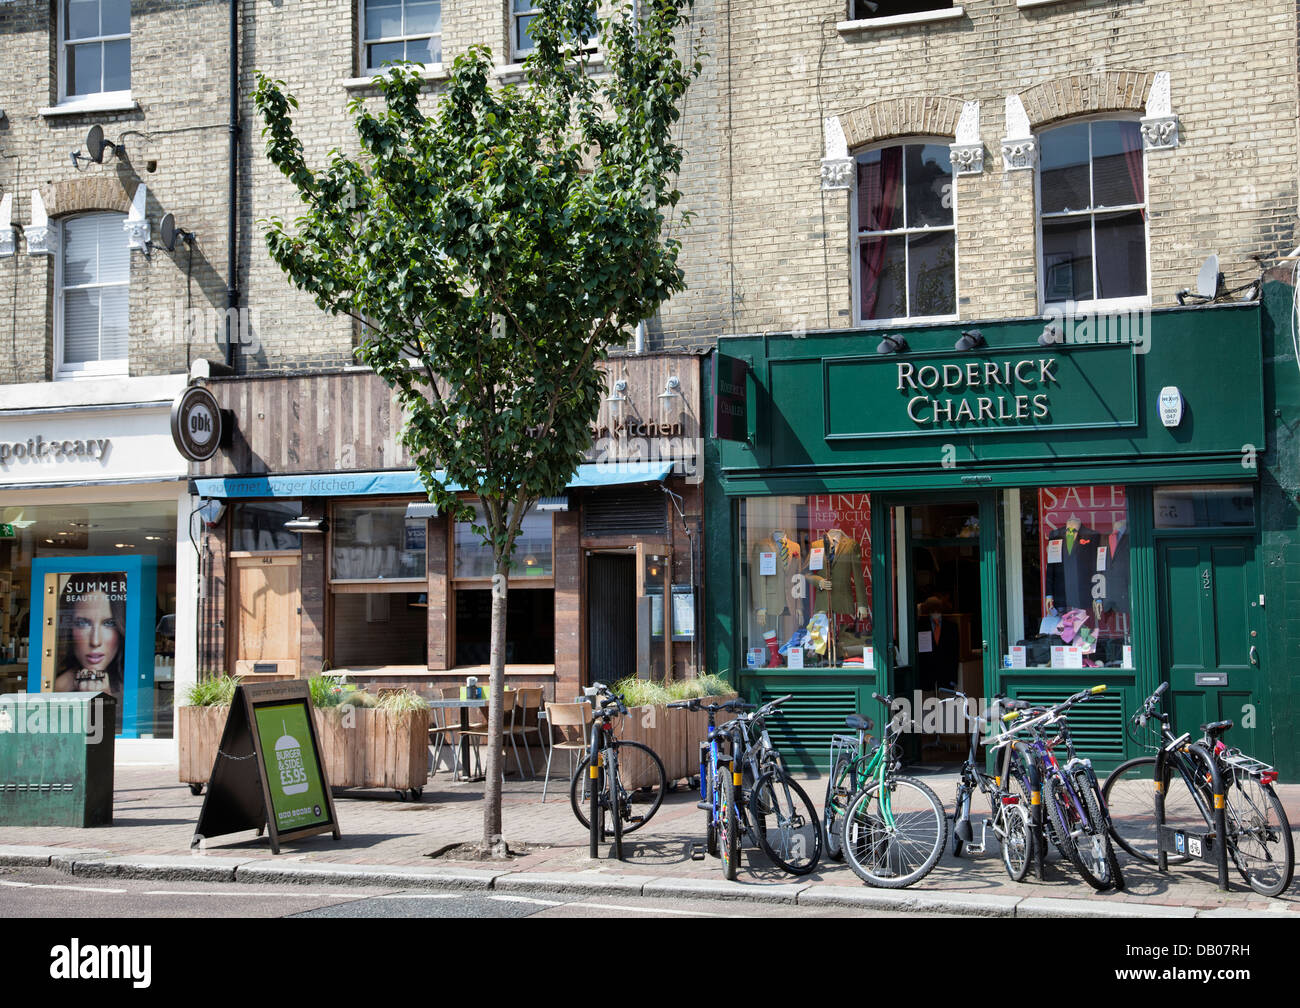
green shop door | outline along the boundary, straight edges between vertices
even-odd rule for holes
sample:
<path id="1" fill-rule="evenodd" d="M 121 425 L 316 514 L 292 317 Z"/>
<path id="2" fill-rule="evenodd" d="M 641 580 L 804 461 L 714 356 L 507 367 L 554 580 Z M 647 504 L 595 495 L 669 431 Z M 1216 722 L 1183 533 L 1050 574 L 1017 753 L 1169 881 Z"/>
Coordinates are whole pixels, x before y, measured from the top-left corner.
<path id="1" fill-rule="evenodd" d="M 1253 536 L 1156 535 L 1161 678 L 1169 680 L 1176 731 L 1198 735 L 1201 724 L 1230 718 L 1235 724 L 1224 741 L 1264 760 L 1272 760 L 1265 699 L 1260 632 L 1263 617 Z"/>

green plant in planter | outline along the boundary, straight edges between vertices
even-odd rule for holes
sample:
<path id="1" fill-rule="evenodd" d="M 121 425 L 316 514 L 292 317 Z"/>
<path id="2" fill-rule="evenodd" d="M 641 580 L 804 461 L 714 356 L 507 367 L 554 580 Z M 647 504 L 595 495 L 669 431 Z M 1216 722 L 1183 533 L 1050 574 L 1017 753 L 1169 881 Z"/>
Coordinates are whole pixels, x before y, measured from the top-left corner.
<path id="1" fill-rule="evenodd" d="M 319 675 L 308 680 L 310 698 L 313 707 L 324 709 L 336 707 L 343 703 L 356 704 L 353 698 L 358 691 L 356 687 L 345 682 L 342 676 Z"/>
<path id="2" fill-rule="evenodd" d="M 736 692 L 730 683 L 720 675 L 706 674 L 691 679 L 666 681 L 644 680 L 632 677 L 619 681 L 613 688 L 629 706 L 657 706 L 680 700 L 721 695 Z"/>
<path id="3" fill-rule="evenodd" d="M 186 701 L 189 706 L 230 706 L 238 680 L 228 675 L 222 676 L 200 681 L 189 687 L 186 694 Z"/>
<path id="4" fill-rule="evenodd" d="M 382 710 L 397 712 L 406 712 L 427 709 L 429 705 L 428 701 L 418 694 L 408 689 L 385 695 L 376 701 L 375 707 Z"/>

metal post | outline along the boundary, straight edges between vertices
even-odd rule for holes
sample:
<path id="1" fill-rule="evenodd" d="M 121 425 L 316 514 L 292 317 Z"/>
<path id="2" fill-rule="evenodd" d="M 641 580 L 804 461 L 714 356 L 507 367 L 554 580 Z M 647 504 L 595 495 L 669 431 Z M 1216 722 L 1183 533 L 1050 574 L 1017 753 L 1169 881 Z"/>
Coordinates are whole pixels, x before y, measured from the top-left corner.
<path id="1" fill-rule="evenodd" d="M 1164 783 L 1166 776 L 1167 755 L 1163 746 L 1156 753 L 1153 775 L 1153 792 L 1155 827 L 1155 835 L 1157 839 L 1157 866 L 1159 871 L 1163 873 L 1168 871 L 1168 861 L 1163 838 L 1163 830 L 1165 823 L 1165 804 Z"/>
<path id="2" fill-rule="evenodd" d="M 1227 858 L 1226 795 L 1221 766 L 1208 749 L 1199 742 L 1188 747 L 1204 761 L 1202 765 L 1210 767 L 1210 781 L 1212 796 L 1213 824 L 1215 835 L 1215 860 L 1218 873 L 1219 888 L 1224 891 L 1229 891 Z"/>

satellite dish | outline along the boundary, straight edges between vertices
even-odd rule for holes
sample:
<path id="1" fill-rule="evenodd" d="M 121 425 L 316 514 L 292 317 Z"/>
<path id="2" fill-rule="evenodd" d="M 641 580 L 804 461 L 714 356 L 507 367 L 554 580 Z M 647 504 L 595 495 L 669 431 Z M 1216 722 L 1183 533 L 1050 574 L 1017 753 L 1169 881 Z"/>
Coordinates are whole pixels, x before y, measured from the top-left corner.
<path id="1" fill-rule="evenodd" d="M 1217 254 L 1211 254 L 1207 259 L 1199 271 L 1196 289 L 1197 295 L 1211 300 L 1216 296 L 1218 289 L 1219 267 L 1219 259 Z"/>
<path id="2" fill-rule="evenodd" d="M 89 157 L 96 163 L 102 163 L 104 150 L 106 144 L 102 127 L 98 125 L 93 125 L 87 136 L 86 144 Z"/>
<path id="3" fill-rule="evenodd" d="M 174 251 L 176 232 L 174 214 L 168 212 L 162 219 L 160 225 L 160 236 L 162 245 L 169 251 Z"/>

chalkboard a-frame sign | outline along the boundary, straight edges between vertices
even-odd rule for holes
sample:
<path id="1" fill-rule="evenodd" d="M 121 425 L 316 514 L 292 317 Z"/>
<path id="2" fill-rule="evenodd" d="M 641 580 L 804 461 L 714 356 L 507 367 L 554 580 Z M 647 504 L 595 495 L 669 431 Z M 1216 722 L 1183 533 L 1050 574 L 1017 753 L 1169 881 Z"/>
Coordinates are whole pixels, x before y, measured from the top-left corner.
<path id="1" fill-rule="evenodd" d="M 266 830 L 274 853 L 280 853 L 280 843 L 328 832 L 337 840 L 341 836 L 331 794 L 320 759 L 307 682 L 300 680 L 259 684 L 241 684 L 236 688 L 192 844 L 196 848 L 206 839 L 251 829 Z"/>

